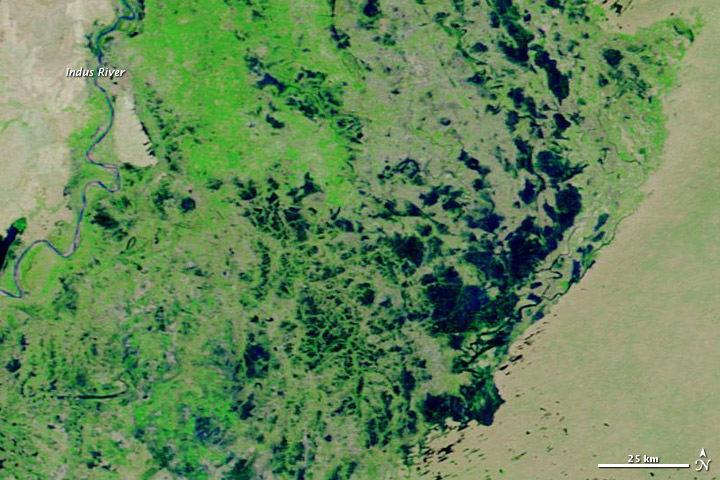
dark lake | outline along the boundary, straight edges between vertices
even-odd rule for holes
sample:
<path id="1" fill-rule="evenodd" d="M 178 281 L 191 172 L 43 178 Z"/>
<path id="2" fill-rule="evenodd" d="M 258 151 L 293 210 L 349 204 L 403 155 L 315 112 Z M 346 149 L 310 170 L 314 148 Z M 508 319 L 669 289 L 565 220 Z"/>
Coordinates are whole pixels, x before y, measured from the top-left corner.
<path id="1" fill-rule="evenodd" d="M 0 269 L 4 266 L 7 255 L 10 248 L 14 242 L 16 238 L 20 232 L 15 226 L 11 226 L 8 230 L 6 236 L 2 238 L 2 240 L 0 243 Z"/>

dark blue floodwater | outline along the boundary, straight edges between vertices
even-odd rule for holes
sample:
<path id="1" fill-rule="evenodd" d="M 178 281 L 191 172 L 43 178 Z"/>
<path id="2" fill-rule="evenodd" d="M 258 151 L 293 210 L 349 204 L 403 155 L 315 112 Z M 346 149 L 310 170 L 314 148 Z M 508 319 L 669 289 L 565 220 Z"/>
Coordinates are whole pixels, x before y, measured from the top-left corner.
<path id="1" fill-rule="evenodd" d="M 0 270 L 4 266 L 6 258 L 10 248 L 19 234 L 19 230 L 15 226 L 11 226 L 8 230 L 6 236 L 0 242 Z"/>

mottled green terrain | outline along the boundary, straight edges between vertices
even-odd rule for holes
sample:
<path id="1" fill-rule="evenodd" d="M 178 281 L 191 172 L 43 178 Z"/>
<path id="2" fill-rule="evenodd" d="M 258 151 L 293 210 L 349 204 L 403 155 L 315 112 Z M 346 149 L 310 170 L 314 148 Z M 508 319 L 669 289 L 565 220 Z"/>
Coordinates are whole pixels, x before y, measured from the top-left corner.
<path id="1" fill-rule="evenodd" d="M 24 301 L 3 300 L 0 330 L 0 475 L 4 478 L 90 478 L 347 479 L 407 478 L 426 432 L 452 421 L 489 424 L 502 401 L 493 384 L 492 372 L 505 360 L 508 343 L 585 273 L 598 249 L 611 240 L 617 223 L 643 198 L 638 189 L 657 162 L 664 137 L 662 95 L 674 83 L 677 61 L 693 40 L 693 27 L 678 19 L 632 36 L 606 33 L 600 26 L 604 11 L 584 0 L 377 1 L 148 0 L 132 4 L 142 16 L 106 40 L 107 61 L 129 70 L 139 114 L 159 164 L 145 169 L 123 166 L 124 190 L 114 195 L 94 191 L 79 253 L 66 262 L 45 251 L 34 252 L 21 269 L 29 295 Z M 98 121 L 74 135 L 73 146 L 81 153 L 107 116 L 99 95 L 88 105 Z M 90 166 L 78 166 L 68 193 L 77 197 L 81 185 L 100 174 Z M 71 224 L 53 234 L 59 243 L 70 241 Z M 97 154 L 112 160 L 112 150 L 103 143 Z M 4 272 L 3 285 L 12 287 L 11 274 Z"/>

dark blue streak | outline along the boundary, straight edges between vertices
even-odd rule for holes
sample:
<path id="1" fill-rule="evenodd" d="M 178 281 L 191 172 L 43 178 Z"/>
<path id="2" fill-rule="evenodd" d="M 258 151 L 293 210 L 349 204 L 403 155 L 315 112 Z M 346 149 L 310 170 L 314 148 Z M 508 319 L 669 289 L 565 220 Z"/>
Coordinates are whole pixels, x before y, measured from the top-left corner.
<path id="1" fill-rule="evenodd" d="M 0 270 L 4 266 L 5 260 L 10 249 L 15 240 L 19 233 L 19 230 L 14 226 L 12 226 L 8 229 L 6 237 L 1 240 L 0 245 Z"/>

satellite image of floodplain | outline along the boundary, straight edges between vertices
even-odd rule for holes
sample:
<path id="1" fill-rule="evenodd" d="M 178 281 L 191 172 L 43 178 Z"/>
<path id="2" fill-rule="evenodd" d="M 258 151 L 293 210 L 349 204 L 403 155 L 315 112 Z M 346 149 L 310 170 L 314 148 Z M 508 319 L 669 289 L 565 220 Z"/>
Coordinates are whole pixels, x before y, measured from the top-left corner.
<path id="1" fill-rule="evenodd" d="M 0 480 L 720 480 L 720 0 L 0 0 Z"/>

